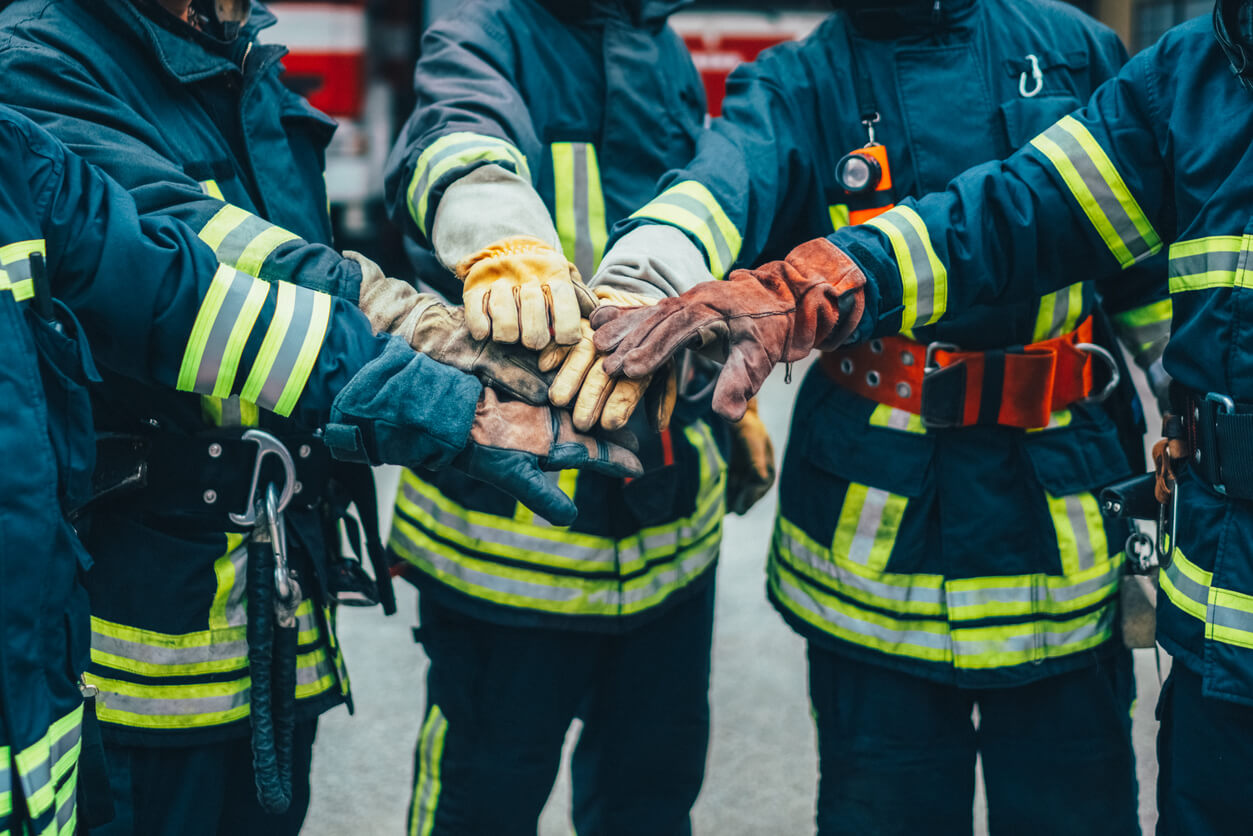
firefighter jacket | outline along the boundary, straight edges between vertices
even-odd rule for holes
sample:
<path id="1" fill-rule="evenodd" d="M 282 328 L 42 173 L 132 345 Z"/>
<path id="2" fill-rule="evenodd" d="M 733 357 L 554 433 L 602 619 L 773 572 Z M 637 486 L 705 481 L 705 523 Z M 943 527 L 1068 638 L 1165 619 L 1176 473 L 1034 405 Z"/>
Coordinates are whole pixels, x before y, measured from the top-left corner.
<path id="1" fill-rule="evenodd" d="M 815 365 L 800 390 L 780 483 L 780 509 L 769 556 L 768 593 L 777 610 L 804 636 L 833 650 L 939 681 L 975 687 L 1009 686 L 1089 663 L 1113 646 L 1125 524 L 1103 522 L 1093 490 L 1131 472 L 1115 423 L 1102 406 L 1079 406 L 1054 414 L 1048 429 L 1028 432 L 1003 426 L 926 429 L 918 416 L 852 393 Z M 702 251 L 714 276 L 784 254 L 802 240 L 840 228 L 867 205 L 836 182 L 837 162 L 870 138 L 858 117 L 868 97 L 878 114 L 873 138 L 886 147 L 893 190 L 869 196 L 887 202 L 933 191 L 970 165 L 1007 156 L 1083 99 L 1121 66 L 1126 54 L 1113 33 L 1065 4 L 1042 0 L 944 0 L 938 24 L 930 16 L 889 40 L 870 37 L 837 12 L 804 41 L 777 46 L 731 75 L 723 116 L 702 136 L 695 160 L 659 183 L 659 195 L 614 231 L 616 237 L 648 222 L 681 228 Z M 1099 270 L 1074 270 L 1069 285 L 1007 307 L 974 309 L 937 324 L 930 314 L 908 321 L 908 337 L 925 344 L 940 340 L 973 351 L 1028 344 L 1071 332 L 1094 311 Z M 1140 297 L 1108 298 L 1122 321 L 1139 328 L 1141 353 L 1159 353 L 1168 327 L 1169 305 L 1147 285 Z M 907 222 L 888 228 L 891 238 L 913 248 L 916 231 Z M 868 77 L 869 95 L 857 93 L 859 72 Z M 869 221 L 881 229 L 901 214 Z"/>
<path id="2" fill-rule="evenodd" d="M 924 262 L 914 261 L 881 229 L 849 229 L 831 238 L 865 268 L 879 298 L 879 328 L 890 330 L 917 320 L 919 299 L 942 299 L 932 314 L 961 318 L 972 306 L 1055 292 L 1085 268 L 1123 269 L 1122 281 L 1130 286 L 1146 280 L 1132 268 L 1166 251 L 1174 323 L 1163 363 L 1178 383 L 1202 395 L 1215 391 L 1239 401 L 1253 401 L 1246 264 L 1251 233 L 1248 184 L 1253 176 L 1253 103 L 1232 74 L 1205 18 L 1175 28 L 1098 90 L 1085 107 L 1053 124 L 1002 165 L 978 167 L 953 181 L 945 192 L 894 210 L 892 221 L 914 225 Z M 1205 695 L 1253 705 L 1253 511 L 1244 501 L 1230 501 L 1187 473 L 1181 479 L 1177 542 L 1170 565 L 1160 575 L 1158 639 L 1179 662 L 1204 678 Z"/>
<path id="3" fill-rule="evenodd" d="M 229 41 L 192 29 L 152 4 L 122 0 L 19 0 L 0 12 L 0 65 L 6 100 L 128 188 L 142 212 L 168 214 L 189 225 L 225 265 L 267 281 L 283 281 L 356 300 L 361 270 L 332 250 L 323 175 L 324 151 L 334 124 L 279 83 L 282 48 L 257 41 L 274 18 L 258 4 L 239 34 Z M 197 507 L 95 515 L 88 545 L 97 563 L 87 582 L 92 604 L 93 652 L 89 679 L 103 691 L 98 712 L 106 738 L 144 745 L 176 745 L 248 732 L 249 696 L 241 602 L 245 553 L 240 536 L 213 529 L 193 532 L 174 512 L 207 510 L 198 500 Z M 281 406 L 253 387 L 243 398 L 192 398 L 111 379 L 95 403 L 98 430 L 189 437 L 217 425 L 260 424 L 281 437 L 294 431 L 293 424 L 258 411 Z M 324 594 L 308 598 L 299 612 L 298 713 L 306 719 L 346 699 L 348 686 Z M 327 551 L 316 513 L 287 515 L 304 577 L 316 575 Z M 280 352 L 279 360 L 299 362 L 302 355 Z"/>
<path id="4" fill-rule="evenodd" d="M 639 0 L 546 5 L 530 0 L 475 0 L 427 31 L 415 78 L 418 103 L 391 156 L 386 182 L 390 210 L 396 222 L 408 228 L 418 248 L 431 249 L 428 237 L 447 186 L 481 167 L 495 164 L 529 181 L 543 201 L 567 255 L 588 277 L 602 257 L 610 225 L 647 200 L 657 177 L 690 157 L 704 117 L 704 91 L 682 41 L 666 24 L 666 17 L 682 3 Z M 725 428 L 701 419 L 705 408 L 682 409 L 669 432 L 660 436 L 639 430 L 645 476 L 629 481 L 564 471 L 560 483 L 578 505 L 579 517 L 570 528 L 551 528 L 505 494 L 452 473 L 403 475 L 389 547 L 424 591 L 477 616 L 506 623 L 608 631 L 623 630 L 691 594 L 711 579 L 720 545 L 725 486 Z M 447 290 L 451 276 L 435 263 L 421 278 Z"/>
<path id="5" fill-rule="evenodd" d="M 6 461 L 0 472 L 0 814 L 0 833 L 74 834 L 77 762 L 81 738 L 82 700 L 78 678 L 89 665 L 88 599 L 81 580 L 93 563 L 65 515 L 86 501 L 95 454 L 88 385 L 101 381 L 92 358 L 113 372 L 158 386 L 208 394 L 238 392 L 256 379 L 283 389 L 287 404 L 278 408 L 319 424 L 328 418 L 332 399 L 357 367 L 382 354 L 386 341 L 375 338 L 355 307 L 319 292 L 259 280 L 218 262 L 190 229 L 168 218 L 138 217 L 129 194 L 21 115 L 0 106 L 0 299 L 0 339 L 6 361 L 0 365 L 0 395 L 5 405 L 0 438 Z M 264 348 L 285 335 L 297 335 L 311 347 L 306 363 L 298 370 L 268 360 Z M 223 325 L 239 335 L 230 346 L 200 338 Z M 241 291 L 254 303 L 248 313 L 221 301 Z M 299 314 L 284 313 L 284 297 L 295 297 Z"/>

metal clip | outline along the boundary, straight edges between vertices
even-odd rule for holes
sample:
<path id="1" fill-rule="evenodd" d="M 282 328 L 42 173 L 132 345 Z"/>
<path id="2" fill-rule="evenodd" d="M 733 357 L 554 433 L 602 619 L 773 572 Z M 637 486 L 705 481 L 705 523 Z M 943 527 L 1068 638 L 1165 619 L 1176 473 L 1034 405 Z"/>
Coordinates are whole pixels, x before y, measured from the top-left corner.
<path id="1" fill-rule="evenodd" d="M 1043 84 L 1043 80 L 1042 73 L 1037 56 L 1033 54 L 1029 54 L 1024 58 L 1030 65 L 1031 78 L 1034 80 L 1034 86 L 1029 91 L 1027 88 L 1027 71 L 1023 71 L 1020 75 L 1019 86 L 1020 95 L 1024 98 L 1032 98 L 1041 92 Z"/>
<path id="2" fill-rule="evenodd" d="M 874 125 L 880 121 L 880 114 L 876 111 L 871 117 L 862 119 L 862 123 L 867 130 L 868 140 L 865 147 L 877 145 Z"/>
<path id="3" fill-rule="evenodd" d="M 1170 564 L 1176 544 L 1176 539 L 1180 488 L 1177 479 L 1171 487 L 1171 501 L 1168 525 L 1166 519 L 1167 507 L 1164 503 L 1160 507 L 1158 520 L 1156 548 L 1158 563 L 1163 568 Z M 1166 529 L 1170 530 L 1167 536 L 1163 533 Z"/>
<path id="4" fill-rule="evenodd" d="M 1086 404 L 1101 403 L 1114 393 L 1121 380 L 1121 375 L 1116 360 L 1108 350 L 1101 346 L 1090 343 L 1076 343 L 1075 348 L 1101 358 L 1108 366 L 1110 373 L 1110 379 L 1101 392 L 1082 399 L 1077 403 Z"/>
<path id="5" fill-rule="evenodd" d="M 247 506 L 242 513 L 229 513 L 229 519 L 239 526 L 251 526 L 256 524 L 259 510 L 263 508 L 264 499 L 259 493 L 262 466 L 266 455 L 273 455 L 278 457 L 283 467 L 285 480 L 277 505 L 277 512 L 282 513 L 289 504 L 294 493 L 294 487 L 296 480 L 296 470 L 292 454 L 281 441 L 270 433 L 254 428 L 243 433 L 242 440 L 256 443 L 258 448 Z"/>
<path id="6" fill-rule="evenodd" d="M 1215 392 L 1211 392 L 1206 395 L 1205 400 L 1217 404 L 1216 416 L 1235 413 L 1235 402 L 1231 397 Z M 1224 483 L 1216 482 L 1211 487 L 1220 494 L 1224 496 L 1228 493 Z M 1216 465 L 1211 471 L 1220 476 L 1222 463 L 1220 456 Z M 1200 461 L 1200 446 L 1197 444 L 1197 460 Z"/>
<path id="7" fill-rule="evenodd" d="M 285 524 L 280 504 L 279 494 L 274 484 L 270 483 L 266 488 L 265 514 L 269 537 L 275 560 L 274 578 L 275 586 L 274 605 L 278 627 L 291 628 L 295 626 L 295 613 L 303 599 L 302 592 L 294 572 L 288 565 L 285 531 Z"/>

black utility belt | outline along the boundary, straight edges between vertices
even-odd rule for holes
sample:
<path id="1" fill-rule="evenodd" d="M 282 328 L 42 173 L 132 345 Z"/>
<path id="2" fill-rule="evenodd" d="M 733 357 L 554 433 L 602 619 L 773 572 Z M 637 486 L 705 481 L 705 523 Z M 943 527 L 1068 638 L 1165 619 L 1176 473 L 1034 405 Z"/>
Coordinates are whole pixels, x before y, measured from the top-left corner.
<path id="1" fill-rule="evenodd" d="M 1194 474 L 1220 494 L 1236 499 L 1253 500 L 1253 403 L 1236 401 L 1227 395 L 1192 391 L 1176 385 L 1172 392 L 1172 405 L 1181 419 L 1183 437 L 1191 453 L 1188 463 Z"/>
<path id="2" fill-rule="evenodd" d="M 214 530 L 247 530 L 252 526 L 230 518 L 247 516 L 256 499 L 255 490 L 273 482 L 281 489 L 287 481 L 287 457 L 295 471 L 291 509 L 312 509 L 328 495 L 332 457 L 320 438 L 311 434 L 274 434 L 258 430 L 236 429 L 193 435 L 139 435 L 108 433 L 98 434 L 96 445 L 97 460 L 92 482 L 92 501 L 75 514 L 80 517 L 85 510 L 176 516 Z"/>

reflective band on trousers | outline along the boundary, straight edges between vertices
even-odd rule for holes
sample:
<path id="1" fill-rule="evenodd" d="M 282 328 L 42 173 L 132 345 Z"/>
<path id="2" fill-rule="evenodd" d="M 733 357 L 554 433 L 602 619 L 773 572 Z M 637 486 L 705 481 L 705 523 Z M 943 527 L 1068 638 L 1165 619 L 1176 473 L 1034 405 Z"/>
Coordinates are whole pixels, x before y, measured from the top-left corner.
<path id="1" fill-rule="evenodd" d="M 409 211 L 415 223 L 425 236 L 430 234 L 429 208 L 432 191 L 442 178 L 458 169 L 481 162 L 502 164 L 512 168 L 523 180 L 531 180 L 531 175 L 525 156 L 511 143 L 496 137 L 468 132 L 455 132 L 441 137 L 425 149 L 419 156 L 407 194 Z"/>
<path id="2" fill-rule="evenodd" d="M 742 244 L 741 234 L 708 188 L 696 181 L 688 180 L 672 186 L 633 214 L 631 218 L 649 218 L 673 225 L 695 237 L 704 251 L 711 274 L 716 278 L 723 278 L 738 259 Z"/>
<path id="3" fill-rule="evenodd" d="M 422 728 L 418 745 L 418 774 L 411 802 L 411 814 L 407 836 L 429 836 L 433 830 L 442 784 L 442 759 L 448 727 L 448 723 L 439 706 L 431 706 Z"/>
<path id="4" fill-rule="evenodd" d="M 899 206 L 865 223 L 884 233 L 889 239 L 902 281 L 902 328 L 911 329 L 935 323 L 947 311 L 947 271 L 931 244 L 930 236 L 922 219 L 914 210 L 904 206 Z"/>
<path id="5" fill-rule="evenodd" d="M 1055 168 L 1082 209 L 1120 265 L 1125 268 L 1154 254 L 1161 249 L 1162 241 L 1104 150 L 1086 127 L 1072 116 L 1066 116 L 1030 142 Z"/>
<path id="6" fill-rule="evenodd" d="M 1201 569 L 1186 558 L 1180 549 L 1175 548 L 1170 565 L 1159 575 L 1161 588 L 1171 603 L 1189 615 L 1203 622 L 1205 626 L 1205 638 L 1245 648 L 1253 648 L 1253 595 L 1225 589 L 1213 585 L 1213 574 Z"/>
<path id="7" fill-rule="evenodd" d="M 46 242 L 40 239 L 10 243 L 0 247 L 0 293 L 7 292 L 12 294 L 18 302 L 24 301 L 34 296 L 30 257 L 34 252 L 46 257 Z"/>
<path id="8" fill-rule="evenodd" d="M 267 259 L 283 244 L 300 240 L 297 235 L 273 224 L 248 211 L 230 204 L 224 204 L 220 210 L 210 219 L 198 233 L 199 237 L 213 249 L 219 262 L 254 276 L 263 277 L 263 268 Z"/>
<path id="9" fill-rule="evenodd" d="M 719 552 L 724 504 L 725 467 L 708 426 L 702 423 L 685 428 L 685 435 L 699 453 L 702 480 L 692 516 L 645 529 L 619 541 L 592 535 L 542 527 L 463 508 L 412 473 L 404 474 L 390 546 L 393 551 L 428 575 L 465 594 L 501 605 L 559 614 L 617 616 L 638 613 L 656 605 L 703 574 L 715 562 Z"/>
<path id="10" fill-rule="evenodd" d="M 586 281 L 594 274 L 603 256 L 608 237 L 605 204 L 595 146 L 590 143 L 552 143 L 551 150 L 553 164 L 555 201 L 554 216 L 556 227 L 565 255 L 577 268 Z"/>
<path id="11" fill-rule="evenodd" d="M 7 798 L 0 800 L 0 821 L 7 817 L 6 804 L 10 811 L 19 804 L 9 790 L 15 784 L 21 794 L 30 821 L 28 832 L 34 834 L 70 834 L 74 833 L 77 765 L 81 744 L 82 710 L 81 704 L 53 723 L 41 739 L 12 755 L 12 764 L 16 771 L 16 782 L 12 781 L 9 765 L 10 750 L 4 750 L 4 787 Z"/>

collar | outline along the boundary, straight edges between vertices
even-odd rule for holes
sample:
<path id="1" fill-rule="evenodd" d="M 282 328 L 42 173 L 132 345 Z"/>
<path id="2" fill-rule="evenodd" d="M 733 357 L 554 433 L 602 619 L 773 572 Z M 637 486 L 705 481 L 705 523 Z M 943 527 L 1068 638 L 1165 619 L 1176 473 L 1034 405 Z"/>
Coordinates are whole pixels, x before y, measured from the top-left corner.
<path id="1" fill-rule="evenodd" d="M 835 0 L 834 5 L 845 13 L 857 35 L 878 40 L 899 40 L 931 36 L 968 29 L 977 10 L 978 0 Z"/>

